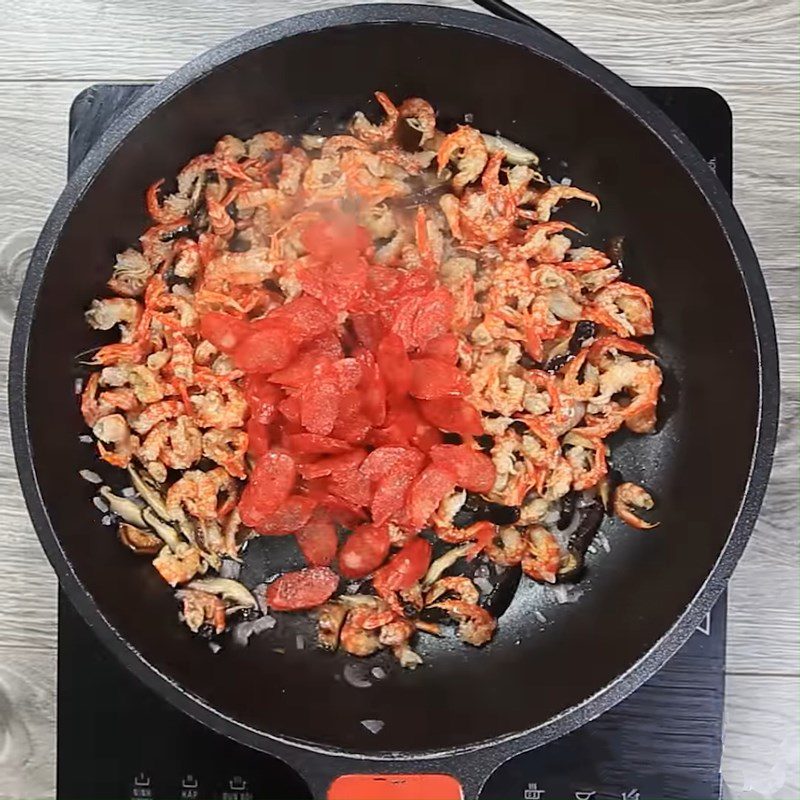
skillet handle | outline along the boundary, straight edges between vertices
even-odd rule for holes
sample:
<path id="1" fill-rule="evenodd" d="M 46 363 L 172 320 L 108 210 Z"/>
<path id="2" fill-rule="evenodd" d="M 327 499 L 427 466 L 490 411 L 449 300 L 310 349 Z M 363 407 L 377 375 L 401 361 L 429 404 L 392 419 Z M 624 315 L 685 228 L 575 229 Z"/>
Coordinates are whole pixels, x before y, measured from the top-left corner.
<path id="1" fill-rule="evenodd" d="M 498 17 L 504 19 L 537 29 L 546 33 L 565 43 L 570 44 L 566 39 L 558 34 L 554 31 L 502 0 L 473 0 L 476 4 Z"/>
<path id="2" fill-rule="evenodd" d="M 340 776 L 333 781 L 327 791 L 327 800 L 423 800 L 465 800 L 461 785 L 457 779 L 448 774 L 420 773 L 416 774 L 352 774 Z"/>

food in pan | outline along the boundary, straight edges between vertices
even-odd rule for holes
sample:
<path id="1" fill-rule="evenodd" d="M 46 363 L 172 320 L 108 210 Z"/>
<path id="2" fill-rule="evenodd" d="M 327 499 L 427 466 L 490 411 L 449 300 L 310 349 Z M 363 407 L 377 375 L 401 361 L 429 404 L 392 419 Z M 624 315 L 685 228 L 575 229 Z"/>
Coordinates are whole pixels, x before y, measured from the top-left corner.
<path id="1" fill-rule="evenodd" d="M 623 428 L 640 435 L 653 431 L 662 376 L 654 355 L 637 339 L 653 334 L 652 301 L 645 289 L 622 280 L 619 241 L 603 251 L 581 244 L 582 231 L 555 215 L 568 200 L 600 206 L 594 194 L 542 177 L 535 153 L 465 124 L 443 133 L 428 101 L 409 97 L 398 106 L 379 91 L 380 123 L 359 113 L 336 135 L 260 133 L 244 141 L 228 134 L 182 169 L 171 186 L 157 180 L 145 193 L 151 224 L 135 247 L 118 254 L 108 286 L 113 296 L 94 300 L 85 316 L 91 327 L 120 335 L 94 353 L 80 406 L 103 461 L 128 471 L 132 485 L 121 494 L 102 486 L 99 501 L 118 522 L 122 544 L 147 558 L 175 592 L 189 628 L 220 635 L 242 613 L 255 630 L 275 623 L 267 612 L 314 611 L 321 645 L 363 657 L 389 647 L 405 667 L 421 663 L 413 647 L 417 634 L 440 635 L 450 621 L 463 641 L 479 647 L 492 639 L 497 623 L 483 601 L 493 588 L 475 565 L 522 572 L 535 581 L 551 584 L 579 579 L 585 555 L 606 511 L 639 529 L 653 526 L 640 515 L 654 506 L 645 488 L 622 481 L 608 465 L 608 437 Z M 246 543 L 254 536 L 294 536 L 308 567 L 279 575 L 253 593 L 234 578 Z"/>

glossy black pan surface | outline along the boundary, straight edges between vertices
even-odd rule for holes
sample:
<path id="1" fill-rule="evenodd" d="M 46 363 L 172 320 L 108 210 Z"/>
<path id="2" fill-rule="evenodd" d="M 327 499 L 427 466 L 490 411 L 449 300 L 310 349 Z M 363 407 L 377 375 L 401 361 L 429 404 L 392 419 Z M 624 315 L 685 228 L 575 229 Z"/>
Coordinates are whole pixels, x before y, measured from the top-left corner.
<path id="1" fill-rule="evenodd" d="M 478 14 L 416 6 L 363 6 L 310 15 L 251 32 L 202 56 L 155 88 L 115 123 L 75 174 L 49 220 L 34 253 L 19 307 L 12 348 L 11 403 L 14 443 L 23 487 L 35 527 L 67 593 L 102 639 L 138 676 L 190 714 L 226 734 L 294 761 L 295 747 L 389 758 L 436 757 L 492 743 L 506 754 L 541 744 L 597 715 L 636 688 L 681 645 L 721 591 L 752 529 L 769 473 L 777 413 L 777 358 L 770 308 L 754 253 L 722 187 L 681 133 L 637 92 L 568 45 L 534 31 Z M 172 595 L 148 564 L 132 559 L 101 524 L 77 469 L 97 466 L 77 438 L 84 430 L 73 394 L 74 354 L 98 344 L 80 314 L 92 297 L 102 293 L 115 253 L 131 244 L 147 224 L 141 203 L 144 186 L 161 175 L 173 175 L 194 154 L 208 150 L 223 132 L 244 136 L 269 128 L 300 133 L 315 124 L 329 125 L 366 106 L 378 87 L 396 98 L 418 94 L 432 101 L 446 127 L 473 113 L 475 125 L 531 146 L 545 157 L 545 170 L 602 196 L 602 214 L 572 209 L 566 216 L 590 233 L 590 244 L 618 232 L 627 235 L 626 276 L 649 290 L 655 301 L 657 334 L 653 342 L 667 374 L 660 431 L 653 437 L 622 437 L 614 447 L 614 463 L 629 479 L 649 485 L 658 499 L 661 527 L 648 534 L 606 524 L 613 551 L 592 559 L 579 603 L 548 607 L 545 627 L 532 618 L 538 591 L 529 585 L 515 598 L 492 645 L 482 650 L 433 643 L 420 649 L 428 664 L 414 672 L 395 672 L 366 692 L 339 681 L 343 658 L 305 650 L 276 653 L 267 635 L 215 656 L 178 624 Z M 385 722 L 379 736 L 364 729 L 363 718 Z"/>

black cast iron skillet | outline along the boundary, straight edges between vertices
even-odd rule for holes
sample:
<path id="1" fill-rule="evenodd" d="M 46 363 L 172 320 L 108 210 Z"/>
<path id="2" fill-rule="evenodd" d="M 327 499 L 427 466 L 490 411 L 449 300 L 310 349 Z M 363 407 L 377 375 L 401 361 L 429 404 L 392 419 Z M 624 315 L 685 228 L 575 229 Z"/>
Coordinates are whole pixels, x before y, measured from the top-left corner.
<path id="1" fill-rule="evenodd" d="M 24 493 L 38 534 L 67 594 L 99 636 L 135 674 L 176 706 L 223 734 L 275 755 L 299 770 L 317 796 L 323 796 L 332 778 L 342 773 L 411 772 L 455 774 L 471 798 L 495 767 L 516 753 L 539 746 L 595 717 L 633 691 L 677 650 L 720 594 L 752 530 L 768 478 L 775 438 L 778 391 L 776 344 L 768 299 L 753 249 L 723 189 L 682 133 L 638 92 L 572 47 L 550 35 L 486 16 L 434 7 L 382 5 L 345 8 L 299 17 L 253 31 L 203 55 L 158 85 L 113 124 L 74 175 L 52 212 L 34 252 L 19 305 L 12 346 L 10 394 L 13 441 Z M 84 430 L 73 392 L 75 354 L 98 344 L 80 314 L 92 297 L 102 293 L 115 253 L 132 243 L 147 224 L 141 204 L 144 187 L 160 175 L 173 175 L 193 154 L 206 151 L 225 131 L 245 136 L 266 128 L 297 132 L 336 121 L 367 105 L 378 87 L 397 99 L 416 94 L 431 100 L 446 127 L 473 113 L 475 125 L 533 147 L 545 156 L 545 171 L 601 194 L 603 212 L 571 208 L 566 214 L 599 243 L 607 234 L 627 234 L 627 278 L 648 288 L 655 301 L 657 335 L 653 342 L 667 374 L 660 429 L 655 436 L 622 438 L 614 444 L 615 464 L 628 479 L 645 483 L 656 495 L 661 526 L 648 534 L 606 524 L 613 551 L 591 559 L 579 603 L 544 608 L 548 624 L 536 623 L 537 588 L 524 584 L 503 617 L 497 638 L 483 650 L 434 642 L 421 646 L 427 665 L 413 672 L 395 671 L 368 690 L 338 680 L 345 658 L 308 650 L 273 651 L 282 635 L 291 641 L 304 623 L 284 620 L 280 631 L 215 655 L 177 623 L 173 596 L 146 562 L 134 560 L 101 525 L 78 468 L 98 466 L 78 437 Z M 381 719 L 384 729 L 373 735 L 360 722 Z"/>

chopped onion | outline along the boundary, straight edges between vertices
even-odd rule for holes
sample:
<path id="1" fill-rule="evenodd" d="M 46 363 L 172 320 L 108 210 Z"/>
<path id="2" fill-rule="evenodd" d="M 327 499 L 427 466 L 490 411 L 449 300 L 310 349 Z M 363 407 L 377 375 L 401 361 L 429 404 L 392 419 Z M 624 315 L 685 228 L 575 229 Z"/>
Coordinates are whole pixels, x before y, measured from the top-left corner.
<path id="1" fill-rule="evenodd" d="M 74 382 L 74 393 L 77 395 L 81 394 L 83 387 L 83 383 L 84 383 L 82 378 L 76 378 Z"/>
<path id="2" fill-rule="evenodd" d="M 475 573 L 476 577 L 484 578 L 488 578 L 490 574 L 490 570 L 488 564 L 482 563 L 476 568 Z"/>
<path id="3" fill-rule="evenodd" d="M 78 440 L 82 443 L 87 444 L 92 444 L 94 440 L 92 436 L 87 434 L 83 434 L 78 436 Z"/>
<path id="4" fill-rule="evenodd" d="M 385 724 L 384 721 L 376 719 L 364 719 L 366 720 L 361 720 L 361 724 L 369 731 L 373 734 L 379 733 L 383 728 Z"/>
<path id="5" fill-rule="evenodd" d="M 387 677 L 387 673 L 382 667 L 376 666 L 371 669 L 372 676 L 378 680 L 381 680 Z"/>
<path id="6" fill-rule="evenodd" d="M 269 607 L 266 598 L 267 583 L 262 583 L 255 586 L 252 591 L 258 605 L 260 612 L 264 615 L 269 615 Z"/>
<path id="7" fill-rule="evenodd" d="M 90 483 L 95 484 L 101 484 L 103 481 L 100 475 L 92 470 L 86 469 L 79 470 L 79 475 L 85 480 Z"/>
<path id="8" fill-rule="evenodd" d="M 129 486 L 122 489 L 120 493 L 123 497 L 128 498 L 132 498 L 136 496 L 136 490 L 132 487 Z"/>
<path id="9" fill-rule="evenodd" d="M 220 577 L 228 579 L 237 580 L 241 571 L 242 566 L 241 562 L 231 558 L 224 558 L 220 566 L 219 573 Z"/>
<path id="10" fill-rule="evenodd" d="M 565 584 L 554 584 L 550 589 L 558 604 L 567 604 L 577 602 L 583 594 L 583 590 L 578 587 Z"/>
<path id="11" fill-rule="evenodd" d="M 208 644 L 209 648 L 213 654 L 217 654 L 222 648 L 219 643 L 213 641 L 209 641 Z"/>
<path id="12" fill-rule="evenodd" d="M 479 590 L 482 595 L 486 595 L 490 594 L 493 590 L 493 585 L 490 580 L 484 577 L 476 576 L 473 580 L 474 583 Z"/>
<path id="13" fill-rule="evenodd" d="M 544 614 L 540 611 L 539 610 L 535 610 L 534 612 L 534 616 L 540 623 L 544 624 L 548 621 Z"/>
<path id="14" fill-rule="evenodd" d="M 101 512 L 106 513 L 110 510 L 108 504 L 99 496 L 95 496 L 91 499 L 96 508 Z"/>
<path id="15" fill-rule="evenodd" d="M 297 650 L 301 650 L 305 649 L 305 640 L 303 636 L 298 633 L 295 638 L 295 646 Z"/>
<path id="16" fill-rule="evenodd" d="M 101 519 L 101 524 L 105 526 L 109 526 L 113 523 L 113 518 L 109 515 L 104 515 Z"/>
<path id="17" fill-rule="evenodd" d="M 349 684 L 355 688 L 368 688 L 372 686 L 372 682 L 368 678 L 362 665 L 354 663 L 348 663 L 344 666 L 343 673 L 344 680 Z"/>
<path id="18" fill-rule="evenodd" d="M 246 646 L 251 636 L 273 628 L 277 622 L 275 618 L 268 615 L 265 615 L 254 620 L 241 622 L 234 626 L 232 630 L 232 638 L 235 644 L 242 646 Z"/>

